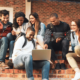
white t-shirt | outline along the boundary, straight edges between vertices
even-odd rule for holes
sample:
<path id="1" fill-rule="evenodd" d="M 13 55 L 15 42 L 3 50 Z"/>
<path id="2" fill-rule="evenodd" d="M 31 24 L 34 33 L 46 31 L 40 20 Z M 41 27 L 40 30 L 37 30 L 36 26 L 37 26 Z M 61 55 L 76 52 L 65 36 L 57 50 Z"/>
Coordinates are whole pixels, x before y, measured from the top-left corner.
<path id="1" fill-rule="evenodd" d="M 24 44 L 25 40 L 24 36 L 21 36 L 15 43 L 15 44 L 12 56 L 12 60 L 14 61 L 14 59 L 18 56 L 22 54 L 25 54 L 32 55 L 32 50 L 34 49 L 34 45 L 33 45 L 32 41 L 27 40 L 27 41 L 26 45 L 22 48 L 23 44 Z"/>
<path id="2" fill-rule="evenodd" d="M 29 24 L 27 23 L 23 23 L 21 27 L 20 25 L 16 30 L 13 26 L 13 32 L 14 30 L 17 34 L 17 35 L 21 32 L 26 33 L 26 31 L 29 26 Z"/>

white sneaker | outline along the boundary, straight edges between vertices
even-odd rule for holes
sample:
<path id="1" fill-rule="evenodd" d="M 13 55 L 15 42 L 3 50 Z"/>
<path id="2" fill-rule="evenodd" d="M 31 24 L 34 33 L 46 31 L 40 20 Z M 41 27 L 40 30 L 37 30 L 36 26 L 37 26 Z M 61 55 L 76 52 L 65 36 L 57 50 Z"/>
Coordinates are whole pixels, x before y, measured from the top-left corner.
<path id="1" fill-rule="evenodd" d="M 75 75 L 75 77 L 71 80 L 76 80 L 80 79 L 80 72 L 76 72 Z"/>

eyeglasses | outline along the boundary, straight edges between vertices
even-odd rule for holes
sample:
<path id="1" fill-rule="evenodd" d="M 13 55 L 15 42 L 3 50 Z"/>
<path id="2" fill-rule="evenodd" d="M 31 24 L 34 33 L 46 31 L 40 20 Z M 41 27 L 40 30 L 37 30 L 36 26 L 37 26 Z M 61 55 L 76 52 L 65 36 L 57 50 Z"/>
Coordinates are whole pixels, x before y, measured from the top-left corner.
<path id="1" fill-rule="evenodd" d="M 75 25 L 70 25 L 73 26 L 77 26 Z"/>

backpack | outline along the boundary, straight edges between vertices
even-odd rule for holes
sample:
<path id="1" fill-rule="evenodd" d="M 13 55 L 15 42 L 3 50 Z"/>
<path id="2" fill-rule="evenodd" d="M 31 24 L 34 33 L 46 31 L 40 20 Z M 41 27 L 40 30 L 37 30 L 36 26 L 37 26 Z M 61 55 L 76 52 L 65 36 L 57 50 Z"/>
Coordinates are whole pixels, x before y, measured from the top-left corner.
<path id="1" fill-rule="evenodd" d="M 25 38 L 26 34 L 21 32 L 22 33 L 19 33 L 15 41 L 16 42 L 17 41 L 19 37 L 24 36 L 24 38 L 25 40 L 23 45 L 22 48 L 27 44 L 27 40 L 26 36 Z M 33 38 L 32 41 L 33 44 L 35 49 L 35 42 Z M 15 46 L 15 43 L 14 44 Z"/>

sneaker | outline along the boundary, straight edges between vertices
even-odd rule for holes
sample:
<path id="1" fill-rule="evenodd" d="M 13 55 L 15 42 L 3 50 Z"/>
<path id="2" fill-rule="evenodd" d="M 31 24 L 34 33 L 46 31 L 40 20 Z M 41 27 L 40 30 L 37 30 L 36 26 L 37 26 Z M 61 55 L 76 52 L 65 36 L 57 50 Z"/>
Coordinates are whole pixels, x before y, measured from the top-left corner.
<path id="1" fill-rule="evenodd" d="M 9 60 L 7 64 L 10 68 L 13 68 L 13 65 L 12 60 Z"/>
<path id="2" fill-rule="evenodd" d="M 75 77 L 71 80 L 76 80 L 80 79 L 80 72 L 76 72 L 75 75 Z"/>
<path id="3" fill-rule="evenodd" d="M 61 65 L 61 69 L 66 69 L 65 64 L 63 62 Z"/>
<path id="4" fill-rule="evenodd" d="M 55 69 L 61 69 L 61 67 L 60 63 L 57 63 L 55 67 Z"/>
<path id="5" fill-rule="evenodd" d="M 10 67 L 3 62 L 0 62 L 0 68 L 5 69 L 5 68 L 9 68 Z"/>

